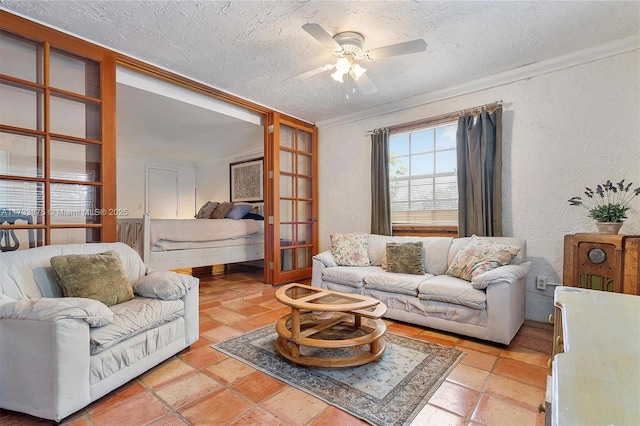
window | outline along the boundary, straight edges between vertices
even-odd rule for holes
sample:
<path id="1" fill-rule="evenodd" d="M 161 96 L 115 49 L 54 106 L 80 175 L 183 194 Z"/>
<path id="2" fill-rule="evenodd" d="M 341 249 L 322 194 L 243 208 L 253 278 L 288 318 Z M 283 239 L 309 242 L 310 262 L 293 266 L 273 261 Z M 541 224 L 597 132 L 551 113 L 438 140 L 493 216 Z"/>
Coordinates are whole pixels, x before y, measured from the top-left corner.
<path id="1" fill-rule="evenodd" d="M 392 223 L 396 225 L 405 224 L 451 226 L 457 226 L 458 217 L 457 213 L 458 203 L 456 141 L 457 122 L 449 122 L 441 125 L 426 127 L 406 132 L 394 133 L 390 135 L 390 191 Z"/>

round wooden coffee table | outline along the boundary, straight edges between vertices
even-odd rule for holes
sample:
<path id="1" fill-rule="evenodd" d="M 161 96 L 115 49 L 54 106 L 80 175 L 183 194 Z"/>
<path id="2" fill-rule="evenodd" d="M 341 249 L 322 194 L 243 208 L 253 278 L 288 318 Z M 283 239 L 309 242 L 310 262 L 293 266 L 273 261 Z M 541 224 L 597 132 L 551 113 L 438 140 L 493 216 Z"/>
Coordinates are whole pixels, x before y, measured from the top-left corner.
<path id="1" fill-rule="evenodd" d="M 295 364 L 317 367 L 332 368 L 343 368 L 361 365 L 379 359 L 385 351 L 384 335 L 386 331 L 386 325 L 381 318 L 386 311 L 386 306 L 381 302 L 371 297 L 345 293 L 317 288 L 301 284 L 296 283 L 285 285 L 276 291 L 275 298 L 291 308 L 291 313 L 280 319 L 276 325 L 277 336 L 276 347 L 277 352 Z M 342 357 L 332 357 L 329 350 L 321 356 L 302 355 L 301 347 L 328 349 L 353 348 L 358 349 L 365 345 L 369 345 L 369 350 L 359 350 L 355 355 Z"/>

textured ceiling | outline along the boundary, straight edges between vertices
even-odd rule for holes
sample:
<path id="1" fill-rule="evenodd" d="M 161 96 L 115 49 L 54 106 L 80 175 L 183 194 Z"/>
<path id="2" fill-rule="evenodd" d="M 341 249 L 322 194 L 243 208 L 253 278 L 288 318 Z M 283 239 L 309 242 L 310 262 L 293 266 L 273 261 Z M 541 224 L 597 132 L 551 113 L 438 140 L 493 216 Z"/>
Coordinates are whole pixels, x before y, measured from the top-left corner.
<path id="1" fill-rule="evenodd" d="M 0 0 L 1 7 L 239 96 L 312 122 L 321 121 L 447 87 L 639 34 L 640 1 L 582 1 L 530 1 L 423 1 L 352 2 L 340 1 L 126 1 L 22 1 Z M 365 50 L 419 38 L 426 40 L 428 46 L 425 52 L 366 63 L 367 73 L 379 90 L 374 94 L 365 96 L 357 91 L 346 100 L 345 96 L 353 87 L 353 83 L 338 84 L 326 72 L 295 83 L 285 79 L 333 61 L 330 53 L 300 28 L 304 23 L 319 23 L 331 34 L 346 31 L 358 31 L 365 36 Z"/>

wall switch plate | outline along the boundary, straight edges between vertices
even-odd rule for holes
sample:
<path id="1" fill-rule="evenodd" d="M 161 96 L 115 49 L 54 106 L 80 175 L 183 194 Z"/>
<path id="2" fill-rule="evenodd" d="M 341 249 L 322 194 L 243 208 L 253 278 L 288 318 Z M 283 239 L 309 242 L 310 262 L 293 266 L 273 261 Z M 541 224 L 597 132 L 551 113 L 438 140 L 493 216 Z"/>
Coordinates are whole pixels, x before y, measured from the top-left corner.
<path id="1" fill-rule="evenodd" d="M 536 279 L 536 288 L 540 290 L 546 290 L 547 282 L 547 277 L 545 276 L 537 276 Z"/>

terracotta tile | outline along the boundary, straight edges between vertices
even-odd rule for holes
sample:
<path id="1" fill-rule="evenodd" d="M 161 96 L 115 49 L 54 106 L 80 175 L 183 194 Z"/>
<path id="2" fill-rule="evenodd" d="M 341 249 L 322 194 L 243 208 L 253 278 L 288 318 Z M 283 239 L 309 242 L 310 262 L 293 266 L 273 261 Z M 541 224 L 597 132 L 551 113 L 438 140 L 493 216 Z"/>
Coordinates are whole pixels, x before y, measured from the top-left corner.
<path id="1" fill-rule="evenodd" d="M 432 336 L 441 340 L 444 340 L 456 343 L 460 340 L 459 336 L 447 333 L 434 330 L 422 330 L 419 335 Z"/>
<path id="2" fill-rule="evenodd" d="M 236 420 L 229 424 L 229 426 L 287 426 L 283 421 L 279 419 L 274 415 L 260 408 L 255 408 L 248 411 Z"/>
<path id="3" fill-rule="evenodd" d="M 506 358 L 500 358 L 494 370 L 494 373 L 502 375 L 536 387 L 540 389 L 546 389 L 546 380 L 548 373 L 548 369 L 541 367 Z"/>
<path id="4" fill-rule="evenodd" d="M 328 406 L 322 413 L 309 423 L 309 426 L 364 426 L 369 424 L 358 418 L 333 406 Z"/>
<path id="5" fill-rule="evenodd" d="M 544 416 L 536 411 L 531 410 L 491 396 L 484 395 L 481 399 L 472 416 L 472 420 L 485 425 L 502 425 L 506 426 L 511 425 L 517 426 L 526 425 L 533 425 L 540 424 L 541 418 L 544 423 Z"/>
<path id="6" fill-rule="evenodd" d="M 225 390 L 211 395 L 195 403 L 185 407 L 179 411 L 181 415 L 194 425 L 207 425 L 226 423 L 243 413 L 251 408 L 252 404 L 233 392 L 228 390 Z"/>
<path id="7" fill-rule="evenodd" d="M 426 335 L 421 333 L 416 335 L 406 335 L 409 337 L 428 342 L 432 343 L 451 348 L 455 346 L 456 342 L 454 341 L 456 340 L 444 339 L 439 336 L 435 335 Z"/>
<path id="8" fill-rule="evenodd" d="M 146 424 L 162 417 L 169 413 L 169 409 L 150 393 L 145 393 L 134 396 L 118 404 L 116 409 L 99 411 L 91 415 L 91 420 L 94 426 L 99 426 L 104 425 L 106 426 L 130 424 L 128 425 L 141 424 Z"/>
<path id="9" fill-rule="evenodd" d="M 394 333 L 402 335 L 414 335 L 418 334 L 424 330 L 414 325 L 404 323 L 394 322 L 387 325 L 387 330 Z"/>
<path id="10" fill-rule="evenodd" d="M 153 422 L 148 424 L 147 426 L 179 426 L 189 424 L 181 419 L 181 418 L 174 414 L 169 414 Z"/>
<path id="11" fill-rule="evenodd" d="M 287 386 L 285 383 L 266 374 L 259 371 L 256 371 L 236 381 L 232 386 L 232 388 L 249 399 L 257 403 L 275 394 Z"/>
<path id="12" fill-rule="evenodd" d="M 524 336 L 531 337 L 551 342 L 553 341 L 553 328 L 549 329 L 536 327 L 528 325 L 523 325 L 519 331 L 517 335 L 520 336 Z"/>
<path id="13" fill-rule="evenodd" d="M 143 374 L 140 379 L 143 383 L 152 388 L 156 388 L 160 385 L 176 378 L 194 371 L 194 368 L 179 358 L 173 358 L 162 363 L 148 372 Z"/>
<path id="14" fill-rule="evenodd" d="M 220 312 L 214 315 L 211 315 L 211 318 L 219 322 L 224 324 L 231 325 L 238 322 L 244 321 L 248 318 L 245 316 L 231 311 L 225 310 L 224 312 Z"/>
<path id="15" fill-rule="evenodd" d="M 465 419 L 452 413 L 431 405 L 427 404 L 413 420 L 410 426 L 424 426 L 428 425 L 449 426 L 461 426 L 466 424 Z"/>
<path id="16" fill-rule="evenodd" d="M 496 355 L 486 353 L 467 348 L 463 348 L 465 349 L 460 349 L 465 352 L 465 356 L 462 358 L 461 363 L 467 365 L 487 371 L 491 371 L 495 365 L 498 358 Z"/>
<path id="17" fill-rule="evenodd" d="M 118 404 L 131 398 L 137 395 L 148 393 L 148 390 L 137 380 L 133 380 L 113 391 L 89 405 L 87 408 L 87 412 L 91 414 L 103 410 L 111 409 Z"/>
<path id="18" fill-rule="evenodd" d="M 315 417 L 329 406 L 326 403 L 310 395 L 292 387 L 288 387 L 271 398 L 263 402 L 262 406 L 269 411 L 289 423 L 295 425 L 305 424 Z"/>
<path id="19" fill-rule="evenodd" d="M 213 329 L 200 333 L 201 336 L 214 343 L 218 343 L 243 334 L 243 332 L 227 325 L 221 325 L 223 326 L 213 328 Z"/>
<path id="20" fill-rule="evenodd" d="M 485 393 L 494 395 L 532 410 L 536 411 L 540 403 L 544 403 L 545 397 L 545 390 L 496 374 L 490 376 L 484 391 Z"/>
<path id="21" fill-rule="evenodd" d="M 484 342 L 473 340 L 469 340 L 465 338 L 461 338 L 456 346 L 460 349 L 465 348 L 473 349 L 478 351 L 487 353 L 498 356 L 504 347 L 496 344 L 492 344 L 488 342 Z"/>
<path id="22" fill-rule="evenodd" d="M 527 348 L 519 347 L 508 348 L 510 349 L 506 349 L 501 353 L 501 357 L 508 358 L 516 360 L 546 368 L 548 368 L 548 362 L 551 358 L 551 354 L 544 354 Z"/>
<path id="23" fill-rule="evenodd" d="M 194 372 L 166 384 L 155 390 L 156 394 L 164 401 L 174 408 L 178 408 L 197 400 L 209 394 L 217 392 L 223 389 L 222 385 L 206 375 L 199 372 Z"/>
<path id="24" fill-rule="evenodd" d="M 478 391 L 482 390 L 486 380 L 490 373 L 484 370 L 462 364 L 458 364 L 445 380 L 447 381 L 461 385 L 472 389 Z"/>
<path id="25" fill-rule="evenodd" d="M 213 328 L 223 325 L 224 324 L 212 318 L 202 315 L 199 324 L 199 329 L 200 333 L 210 330 Z"/>
<path id="26" fill-rule="evenodd" d="M 269 309 L 261 306 L 245 302 L 246 301 L 240 301 L 228 304 L 223 304 L 224 307 L 238 314 L 248 317 L 262 313 L 269 312 Z"/>
<path id="27" fill-rule="evenodd" d="M 194 351 L 191 351 L 185 355 L 181 356 L 181 359 L 190 365 L 196 368 L 203 368 L 205 367 L 221 361 L 227 357 L 227 356 L 216 350 L 207 345 L 207 346 Z"/>
<path id="28" fill-rule="evenodd" d="M 225 383 L 231 383 L 256 371 L 256 370 L 246 364 L 243 363 L 232 358 L 228 358 L 218 363 L 208 367 L 203 371 L 205 371 L 215 378 Z"/>
<path id="29" fill-rule="evenodd" d="M 83 409 L 80 413 L 76 413 L 73 415 L 68 417 L 61 422 L 61 425 L 68 426 L 92 426 L 89 416 Z M 4 424 L 2 421 L 0 424 Z"/>
<path id="30" fill-rule="evenodd" d="M 445 381 L 438 389 L 435 393 L 429 400 L 429 404 L 436 406 L 454 413 L 463 417 L 465 417 L 470 414 L 479 396 L 479 392 L 450 382 Z"/>
<path id="31" fill-rule="evenodd" d="M 553 324 L 552 324 L 548 322 L 544 322 L 529 320 L 525 320 L 523 325 L 525 326 L 539 328 L 552 331 L 554 328 Z"/>

